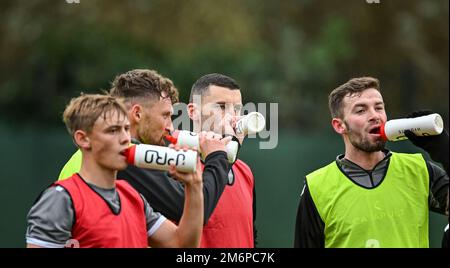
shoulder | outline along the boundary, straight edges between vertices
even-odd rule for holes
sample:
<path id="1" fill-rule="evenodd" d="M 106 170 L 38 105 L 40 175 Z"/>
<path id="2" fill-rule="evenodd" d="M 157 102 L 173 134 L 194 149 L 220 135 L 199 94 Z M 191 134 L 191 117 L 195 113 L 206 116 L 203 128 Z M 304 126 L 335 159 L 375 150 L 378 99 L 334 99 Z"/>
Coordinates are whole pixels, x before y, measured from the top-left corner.
<path id="1" fill-rule="evenodd" d="M 77 180 L 81 180 L 78 175 L 78 173 L 75 173 L 65 178 L 54 183 L 53 186 L 58 186 L 64 188 L 64 190 L 70 193 L 70 189 L 73 187 L 77 187 L 76 185 L 80 182 Z"/>
<path id="2" fill-rule="evenodd" d="M 40 199 L 55 199 L 53 198 L 60 199 L 65 199 L 69 198 L 70 201 L 70 195 L 66 189 L 60 185 L 55 184 L 46 189 L 41 196 Z"/>
<path id="3" fill-rule="evenodd" d="M 251 169 L 248 164 L 247 164 L 243 161 L 239 159 L 237 159 L 233 166 L 235 166 L 235 167 L 246 171 L 247 172 L 252 173 Z"/>
<path id="4" fill-rule="evenodd" d="M 80 150 L 77 150 L 68 161 L 64 166 L 59 175 L 58 180 L 62 180 L 66 179 L 70 177 L 75 173 L 80 171 L 82 160 L 82 154 Z"/>
<path id="5" fill-rule="evenodd" d="M 75 216 L 70 195 L 64 188 L 59 185 L 53 185 L 45 190 L 31 208 L 27 216 L 27 222 L 26 239 L 28 244 L 32 244 L 44 247 L 63 247 L 67 240 L 69 240 L 71 236 L 71 231 L 75 220 Z"/>
<path id="6" fill-rule="evenodd" d="M 237 170 L 244 174 L 245 175 L 249 177 L 253 178 L 253 174 L 251 169 L 248 164 L 247 164 L 243 161 L 239 159 L 238 158 L 234 164 L 233 164 L 232 168 L 234 171 Z"/>
<path id="7" fill-rule="evenodd" d="M 254 187 L 254 176 L 250 168 L 246 163 L 239 159 L 238 158 L 234 164 L 233 163 L 232 170 L 232 174 L 237 178 L 241 178 L 240 180 L 244 179 L 250 186 L 250 187 Z"/>
<path id="8" fill-rule="evenodd" d="M 424 157 L 421 153 L 398 153 L 392 152 L 391 160 L 395 161 L 396 163 L 407 164 L 407 165 L 412 164 L 416 166 L 419 165 L 423 165 L 425 168 L 427 162 Z"/>
<path id="9" fill-rule="evenodd" d="M 424 160 L 424 158 L 422 154 L 420 153 L 407 153 L 391 152 L 393 158 L 394 157 L 399 159 L 414 160 Z"/>
<path id="10" fill-rule="evenodd" d="M 306 179 L 308 180 L 308 179 L 317 177 L 321 177 L 327 173 L 331 170 L 335 168 L 338 168 L 337 162 L 335 161 L 332 162 L 320 168 L 313 171 L 306 175 Z"/>
<path id="11" fill-rule="evenodd" d="M 35 211 L 47 210 L 50 205 L 54 211 L 56 209 L 71 208 L 72 206 L 72 200 L 70 195 L 66 189 L 60 185 L 52 185 L 43 191 L 38 197 L 30 210 L 30 215 Z"/>

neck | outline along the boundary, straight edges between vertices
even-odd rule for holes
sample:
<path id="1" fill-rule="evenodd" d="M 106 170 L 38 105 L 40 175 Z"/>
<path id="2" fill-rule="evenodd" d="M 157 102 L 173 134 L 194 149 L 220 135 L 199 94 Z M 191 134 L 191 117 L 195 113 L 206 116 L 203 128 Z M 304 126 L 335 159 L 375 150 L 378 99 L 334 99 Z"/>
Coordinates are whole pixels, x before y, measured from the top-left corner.
<path id="1" fill-rule="evenodd" d="M 137 126 L 135 125 L 131 125 L 130 128 L 130 135 L 132 139 L 138 139 L 137 130 Z"/>
<path id="2" fill-rule="evenodd" d="M 83 155 L 83 159 L 81 168 L 79 173 L 85 181 L 90 183 L 98 187 L 106 189 L 111 189 L 115 187 L 116 178 L 117 172 L 116 170 L 106 169 L 100 166 L 94 161 L 90 161 Z"/>
<path id="3" fill-rule="evenodd" d="M 382 151 L 370 152 L 366 152 L 358 149 L 353 147 L 351 148 L 346 148 L 345 153 L 345 158 L 349 160 L 363 168 L 367 170 L 372 170 L 385 156 L 383 152 Z"/>

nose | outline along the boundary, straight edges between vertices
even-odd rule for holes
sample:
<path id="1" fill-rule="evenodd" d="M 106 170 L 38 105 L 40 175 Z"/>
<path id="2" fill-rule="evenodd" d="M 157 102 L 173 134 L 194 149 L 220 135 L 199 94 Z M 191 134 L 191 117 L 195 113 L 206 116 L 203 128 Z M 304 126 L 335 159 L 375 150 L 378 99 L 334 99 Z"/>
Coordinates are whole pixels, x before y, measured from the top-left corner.
<path id="1" fill-rule="evenodd" d="M 122 134 L 120 138 L 120 143 L 123 144 L 129 144 L 131 141 L 131 136 L 130 131 L 124 128 L 123 129 Z"/>
<path id="2" fill-rule="evenodd" d="M 381 114 L 377 111 L 374 109 L 370 109 L 369 122 L 380 123 L 382 121 L 381 118 Z"/>
<path id="3" fill-rule="evenodd" d="M 233 117 L 235 117 L 237 114 L 236 109 L 235 111 L 234 105 L 228 105 L 226 106 L 225 115 L 227 115 Z"/>
<path id="4" fill-rule="evenodd" d="M 173 121 L 170 119 L 169 119 L 166 125 L 166 128 L 164 128 L 170 132 L 174 131 Z"/>

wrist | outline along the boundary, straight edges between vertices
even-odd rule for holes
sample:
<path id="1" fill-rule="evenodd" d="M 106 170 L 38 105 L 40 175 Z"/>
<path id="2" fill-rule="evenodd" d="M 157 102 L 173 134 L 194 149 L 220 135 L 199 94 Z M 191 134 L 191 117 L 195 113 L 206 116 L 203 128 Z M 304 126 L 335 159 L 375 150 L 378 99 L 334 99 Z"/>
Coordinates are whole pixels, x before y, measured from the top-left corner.
<path id="1" fill-rule="evenodd" d="M 185 183 L 185 189 L 186 191 L 195 192 L 202 189 L 203 187 L 203 182 L 201 181 L 190 181 L 189 183 Z"/>
<path id="2" fill-rule="evenodd" d="M 207 155 L 204 161 L 204 163 L 207 163 L 213 159 L 218 158 L 220 159 L 221 158 L 227 159 L 227 155 L 225 150 L 217 150 L 212 152 Z"/>

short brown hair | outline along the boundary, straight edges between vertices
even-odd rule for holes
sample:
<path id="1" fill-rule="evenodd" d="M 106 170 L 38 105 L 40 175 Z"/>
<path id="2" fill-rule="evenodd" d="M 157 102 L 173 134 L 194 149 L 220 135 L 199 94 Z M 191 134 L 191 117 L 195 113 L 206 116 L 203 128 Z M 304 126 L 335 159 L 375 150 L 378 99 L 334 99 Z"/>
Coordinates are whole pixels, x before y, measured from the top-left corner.
<path id="1" fill-rule="evenodd" d="M 342 103 L 343 99 L 347 96 L 351 96 L 355 94 L 360 94 L 364 91 L 368 89 L 373 88 L 380 91 L 379 86 L 379 80 L 375 78 L 371 77 L 361 77 L 359 78 L 353 78 L 344 84 L 338 87 L 331 92 L 329 96 L 329 108 L 332 118 L 343 118 Z"/>
<path id="2" fill-rule="evenodd" d="M 138 100 L 142 98 L 148 98 L 155 101 L 161 98 L 169 98 L 173 104 L 178 102 L 178 91 L 171 80 L 161 75 L 154 70 L 142 69 L 135 69 L 116 76 L 112 84 L 110 91 L 111 96 L 122 97 L 128 102 L 129 101 Z"/>
<path id="3" fill-rule="evenodd" d="M 78 130 L 82 130 L 88 133 L 92 131 L 93 126 L 98 118 L 103 115 L 105 119 L 107 113 L 115 111 L 124 116 L 127 117 L 127 111 L 123 102 L 121 99 L 113 97 L 109 95 L 91 94 L 81 94 L 78 98 L 73 98 L 67 106 L 63 114 L 63 120 L 69 133 L 72 135 Z"/>

